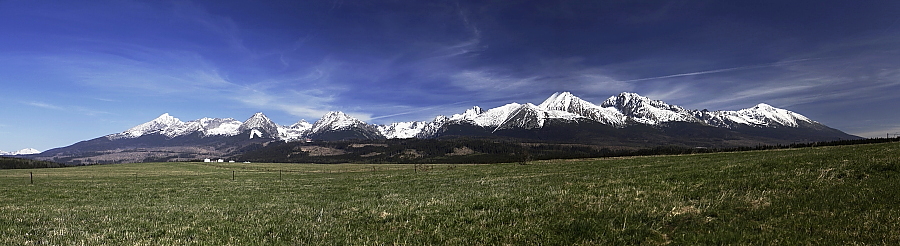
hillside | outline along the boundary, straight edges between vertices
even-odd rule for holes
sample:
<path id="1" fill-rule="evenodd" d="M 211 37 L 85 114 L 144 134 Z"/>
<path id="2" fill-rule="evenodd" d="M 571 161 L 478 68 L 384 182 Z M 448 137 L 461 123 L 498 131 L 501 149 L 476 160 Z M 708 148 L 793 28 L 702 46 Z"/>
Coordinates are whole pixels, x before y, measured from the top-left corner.
<path id="1" fill-rule="evenodd" d="M 212 163 L 147 163 L 30 170 L 0 170 L 0 220 L 0 245 L 60 244 L 83 242 L 90 245 L 151 244 L 182 245 L 368 245 L 372 244 L 435 245 L 622 245 L 823 244 L 827 245 L 900 244 L 896 230 L 900 213 L 900 182 L 900 145 L 891 143 L 687 155 L 539 161 L 520 164 L 460 165 L 375 165 L 339 164 L 335 165 Z M 34 185 L 28 184 L 28 172 L 34 172 Z"/>

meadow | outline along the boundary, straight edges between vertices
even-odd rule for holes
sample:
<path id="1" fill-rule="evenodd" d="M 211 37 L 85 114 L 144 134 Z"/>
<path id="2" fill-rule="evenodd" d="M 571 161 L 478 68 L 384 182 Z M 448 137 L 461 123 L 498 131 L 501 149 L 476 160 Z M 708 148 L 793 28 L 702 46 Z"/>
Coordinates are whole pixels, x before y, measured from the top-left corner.
<path id="1" fill-rule="evenodd" d="M 357 164 L 145 163 L 56 168 L 0 170 L 0 245 L 504 245 L 607 245 L 635 244 L 654 245 L 739 244 L 824 244 L 843 245 L 866 244 L 900 245 L 900 143 L 873 144 L 688 155 L 535 161 L 526 163 L 463 165 Z"/>

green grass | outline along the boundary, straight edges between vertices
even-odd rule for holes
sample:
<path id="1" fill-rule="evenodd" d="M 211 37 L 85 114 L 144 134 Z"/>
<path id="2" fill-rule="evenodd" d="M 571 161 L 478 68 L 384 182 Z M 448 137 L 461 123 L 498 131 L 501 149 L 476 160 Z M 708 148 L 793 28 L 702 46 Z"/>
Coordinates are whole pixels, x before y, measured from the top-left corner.
<path id="1" fill-rule="evenodd" d="M 341 165 L 209 163 L 144 163 L 29 170 L 0 170 L 0 245 L 308 245 L 475 245 L 666 244 L 685 245 L 708 244 L 900 244 L 900 143 L 877 144 L 729 153 L 578 160 L 537 161 L 530 164 L 454 165 L 382 165 L 345 164 Z M 34 172 L 34 184 L 30 184 L 28 172 Z"/>

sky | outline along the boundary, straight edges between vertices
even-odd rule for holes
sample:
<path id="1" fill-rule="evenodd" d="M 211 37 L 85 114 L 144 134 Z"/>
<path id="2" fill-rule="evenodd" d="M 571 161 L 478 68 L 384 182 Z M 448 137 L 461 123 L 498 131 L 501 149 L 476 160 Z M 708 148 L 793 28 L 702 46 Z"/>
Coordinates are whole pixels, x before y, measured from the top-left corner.
<path id="1" fill-rule="evenodd" d="M 166 1 L 98 0 L 80 1 L 0 0 L 0 150 L 11 151 L 32 147 L 42 151 L 122 131 L 166 113 L 185 121 L 206 117 L 244 120 L 261 111 L 278 124 L 289 125 L 303 119 L 313 122 L 329 111 L 342 111 L 369 123 L 382 124 L 404 121 L 429 121 L 436 116 L 460 113 L 473 106 L 491 108 L 513 102 L 538 104 L 555 92 L 567 91 L 596 104 L 622 92 L 631 92 L 690 109 L 736 110 L 764 103 L 793 111 L 834 128 L 863 137 L 881 137 L 900 130 L 900 1 L 778 1 L 756 0 L 637 1 L 629 0 L 567 1 L 422 1 L 418 0 L 362 1 Z"/>

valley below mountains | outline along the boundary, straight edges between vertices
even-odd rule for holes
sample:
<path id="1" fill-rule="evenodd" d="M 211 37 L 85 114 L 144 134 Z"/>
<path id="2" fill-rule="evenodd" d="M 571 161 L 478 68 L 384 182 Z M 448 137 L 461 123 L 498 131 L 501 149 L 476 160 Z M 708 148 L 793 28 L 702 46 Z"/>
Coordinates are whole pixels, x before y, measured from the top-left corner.
<path id="1" fill-rule="evenodd" d="M 260 112 L 243 121 L 227 118 L 204 118 L 185 122 L 167 114 L 124 131 L 22 157 L 52 161 L 71 165 L 216 159 L 282 162 L 372 162 L 378 160 L 408 160 L 412 162 L 426 156 L 419 153 L 429 152 L 431 157 L 444 155 L 451 159 L 466 156 L 491 159 L 490 155 L 529 155 L 528 149 L 535 146 L 556 151 L 550 156 L 565 158 L 565 148 L 578 148 L 571 157 L 589 157 L 594 153 L 675 146 L 686 148 L 725 148 L 860 139 L 812 120 L 800 114 L 761 103 L 752 107 L 735 111 L 691 110 L 624 91 L 596 105 L 567 92 L 554 94 L 538 105 L 513 103 L 486 110 L 476 106 L 464 112 L 448 116 L 437 115 L 432 121 L 399 122 L 383 125 L 369 124 L 341 112 L 331 112 L 312 123 L 302 120 L 290 125 L 278 125 Z M 489 150 L 475 151 L 471 146 L 491 143 L 505 147 Z M 381 151 L 359 152 L 360 147 L 384 147 Z M 355 145 L 356 151 L 347 150 Z"/>

